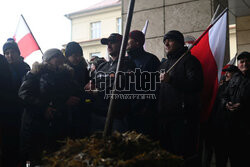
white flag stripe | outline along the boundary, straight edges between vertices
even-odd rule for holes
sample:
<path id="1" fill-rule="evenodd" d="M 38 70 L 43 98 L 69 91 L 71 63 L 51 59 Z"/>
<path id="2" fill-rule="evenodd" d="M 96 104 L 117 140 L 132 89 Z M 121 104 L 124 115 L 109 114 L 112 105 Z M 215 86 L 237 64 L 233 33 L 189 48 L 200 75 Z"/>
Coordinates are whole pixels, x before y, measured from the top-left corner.
<path id="1" fill-rule="evenodd" d="M 40 50 L 38 50 L 33 52 L 29 55 L 29 56 L 24 59 L 25 62 L 31 66 L 32 66 L 33 63 L 37 61 L 37 62 L 41 63 L 39 62 L 42 62 L 42 54 Z"/>
<path id="2" fill-rule="evenodd" d="M 226 12 L 209 31 L 209 41 L 210 49 L 213 55 L 216 62 L 217 67 L 218 71 L 218 81 L 220 81 L 221 73 L 223 66 L 224 57 L 225 53 L 226 41 L 227 16 L 227 12 Z"/>
<path id="3" fill-rule="evenodd" d="M 16 40 L 17 43 L 26 35 L 30 33 L 30 32 L 26 24 L 25 25 L 25 20 L 24 22 L 23 17 L 20 17 L 20 19 L 17 26 L 16 32 L 14 36 Z"/>

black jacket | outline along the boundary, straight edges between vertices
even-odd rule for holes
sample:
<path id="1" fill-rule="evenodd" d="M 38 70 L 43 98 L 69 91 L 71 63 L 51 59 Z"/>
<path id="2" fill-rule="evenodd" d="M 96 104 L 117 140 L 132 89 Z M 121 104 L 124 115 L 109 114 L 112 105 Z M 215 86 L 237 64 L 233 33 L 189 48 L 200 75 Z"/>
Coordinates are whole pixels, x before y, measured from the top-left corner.
<path id="1" fill-rule="evenodd" d="M 200 104 L 200 94 L 203 87 L 203 74 L 201 65 L 197 58 L 188 53 L 173 69 L 170 73 L 170 81 L 167 83 L 161 83 L 160 85 L 159 102 L 158 109 L 160 117 L 166 118 L 172 120 L 178 119 L 178 116 L 183 116 L 187 119 L 198 121 L 199 120 Z M 188 48 L 184 48 L 176 53 L 171 55 L 168 55 L 168 59 L 161 64 L 160 70 L 164 70 L 167 71 Z"/>
<path id="2" fill-rule="evenodd" d="M 74 79 L 78 82 L 81 87 L 83 87 L 88 83 L 90 79 L 89 74 L 89 72 L 87 68 L 87 65 L 84 59 L 82 59 L 78 65 L 72 65 L 70 62 L 66 63 L 74 69 Z"/>
<path id="3" fill-rule="evenodd" d="M 240 72 L 234 74 L 231 80 L 230 80 L 224 95 L 223 97 L 223 101 L 224 107 L 226 107 L 226 103 L 231 102 L 234 104 L 236 103 L 240 103 L 240 107 L 239 110 L 235 111 L 231 111 L 227 110 L 229 117 L 229 124 L 230 128 L 232 128 L 236 131 L 240 131 L 246 134 L 247 132 L 250 136 L 250 126 L 249 122 L 250 110 L 249 103 L 250 105 L 250 76 L 248 72 L 245 76 Z"/>
<path id="4" fill-rule="evenodd" d="M 73 76 L 73 70 L 68 66 L 63 66 L 59 68 L 55 68 L 48 64 L 44 63 L 38 64 L 34 64 L 32 70 L 26 75 L 23 83 L 19 91 L 19 96 L 23 101 L 25 108 L 22 119 L 21 136 L 21 150 L 22 154 L 27 156 L 26 153 L 30 156 L 36 152 L 40 152 L 42 149 L 49 149 L 44 147 L 46 146 L 52 148 L 57 146 L 56 143 L 57 140 L 61 140 L 68 135 L 68 118 L 69 108 L 66 104 L 66 102 L 70 96 L 75 96 L 79 97 L 83 100 L 80 95 L 81 93 L 79 85 L 74 83 Z M 48 120 L 45 116 L 45 110 L 50 106 L 57 110 L 53 113 L 53 118 Z M 40 151 L 36 150 L 35 147 L 38 148 L 38 147 L 42 148 Z"/>

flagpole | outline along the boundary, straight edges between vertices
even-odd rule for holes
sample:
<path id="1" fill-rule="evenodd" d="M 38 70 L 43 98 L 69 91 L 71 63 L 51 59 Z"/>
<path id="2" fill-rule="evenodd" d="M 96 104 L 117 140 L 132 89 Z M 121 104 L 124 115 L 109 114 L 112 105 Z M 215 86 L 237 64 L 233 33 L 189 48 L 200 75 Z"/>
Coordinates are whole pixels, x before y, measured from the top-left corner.
<path id="1" fill-rule="evenodd" d="M 219 10 L 220 6 L 220 5 L 219 3 L 214 14 L 211 20 L 210 24 L 212 24 L 212 23 L 214 20 Z"/>
<path id="2" fill-rule="evenodd" d="M 110 136 L 111 132 L 112 132 L 113 120 L 113 116 L 115 111 L 114 108 L 115 104 L 114 97 L 116 88 L 117 78 L 120 67 L 121 59 L 125 56 L 128 39 L 128 37 L 131 25 L 133 14 L 134 7 L 135 1 L 136 0 L 130 0 L 129 9 L 127 15 L 126 25 L 123 37 L 120 51 L 119 55 L 118 62 L 116 70 L 114 83 L 112 92 L 111 93 L 110 102 L 107 115 L 104 131 L 103 136 L 105 137 Z"/>
<path id="3" fill-rule="evenodd" d="M 217 18 L 212 21 L 212 22 L 208 27 L 204 33 L 203 31 L 203 34 L 191 45 L 185 53 L 183 53 L 181 57 L 168 69 L 166 73 L 169 73 L 176 65 L 186 54 L 187 56 L 188 51 L 189 53 L 190 51 L 194 46 L 198 44 L 198 43 L 201 39 L 211 28 L 223 15 L 224 13 L 228 11 L 228 8 L 225 8 Z"/>
<path id="4" fill-rule="evenodd" d="M 33 34 L 26 21 L 23 15 L 21 13 L 21 16 L 29 30 L 31 34 L 38 46 L 40 51 L 41 51 L 42 55 L 43 53 L 38 43 Z"/>

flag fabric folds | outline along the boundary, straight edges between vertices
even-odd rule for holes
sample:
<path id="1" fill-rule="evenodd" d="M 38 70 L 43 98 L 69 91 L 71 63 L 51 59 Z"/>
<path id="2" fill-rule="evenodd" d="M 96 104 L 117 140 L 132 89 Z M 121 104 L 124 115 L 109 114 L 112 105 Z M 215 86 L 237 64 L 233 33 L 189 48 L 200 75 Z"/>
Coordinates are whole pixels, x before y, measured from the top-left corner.
<path id="1" fill-rule="evenodd" d="M 31 65 L 36 61 L 41 62 L 42 60 L 42 52 L 41 52 L 39 47 L 30 30 L 22 15 L 21 16 L 17 26 L 16 31 L 14 35 L 14 38 L 17 43 L 21 53 L 21 55 L 24 59 L 24 61 L 30 65 Z"/>
<path id="2" fill-rule="evenodd" d="M 202 66 L 204 77 L 204 87 L 202 93 L 202 105 L 201 122 L 207 121 L 212 110 L 213 105 L 216 97 L 218 86 L 219 80 L 220 82 L 221 73 L 223 65 L 224 58 L 226 45 L 227 20 L 227 12 L 225 12 L 216 23 L 208 27 L 207 29 L 197 41 L 199 41 L 191 50 L 192 55 L 194 55 L 200 62 Z"/>

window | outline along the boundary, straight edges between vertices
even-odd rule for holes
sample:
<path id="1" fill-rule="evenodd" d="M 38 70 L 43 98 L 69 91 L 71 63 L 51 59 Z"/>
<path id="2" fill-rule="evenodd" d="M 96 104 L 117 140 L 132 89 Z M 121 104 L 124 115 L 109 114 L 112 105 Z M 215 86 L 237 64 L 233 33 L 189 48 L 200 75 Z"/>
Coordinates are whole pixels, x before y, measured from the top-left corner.
<path id="1" fill-rule="evenodd" d="M 120 34 L 122 34 L 122 27 L 121 23 L 122 25 L 121 18 L 117 18 L 116 22 L 117 20 L 117 32 Z"/>
<path id="2" fill-rule="evenodd" d="M 90 53 L 90 60 L 94 57 L 101 57 L 101 53 L 100 52 L 96 52 L 94 53 Z"/>
<path id="3" fill-rule="evenodd" d="M 94 39 L 102 37 L 101 36 L 101 22 L 99 21 L 100 22 L 95 22 L 91 23 L 91 39 Z"/>

